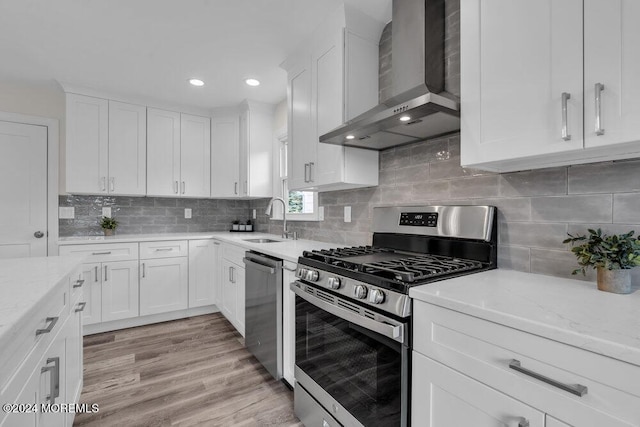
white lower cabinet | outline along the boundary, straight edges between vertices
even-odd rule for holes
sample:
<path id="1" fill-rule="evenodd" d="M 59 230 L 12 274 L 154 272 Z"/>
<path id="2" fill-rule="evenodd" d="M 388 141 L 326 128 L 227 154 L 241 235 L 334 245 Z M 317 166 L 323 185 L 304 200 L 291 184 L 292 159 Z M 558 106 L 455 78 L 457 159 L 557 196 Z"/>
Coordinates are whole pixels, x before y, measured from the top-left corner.
<path id="1" fill-rule="evenodd" d="M 215 304 L 217 300 L 216 292 L 219 280 L 219 268 L 216 267 L 216 261 L 218 258 L 220 243 L 209 239 L 197 240 L 189 241 L 189 268 L 188 287 L 189 299 L 188 304 L 189 308 L 205 306 Z"/>
<path id="2" fill-rule="evenodd" d="M 177 310 L 186 309 L 188 304 L 188 257 L 178 257 L 176 258 L 169 258 L 141 260 L 140 295 L 140 315 L 147 315 L 160 313 Z"/>
<path id="3" fill-rule="evenodd" d="M 283 265 L 282 283 L 283 289 L 282 295 L 283 299 L 283 341 L 283 377 L 290 385 L 295 387 L 294 375 L 295 359 L 295 294 L 290 288 L 290 284 L 296 280 L 295 273 L 297 265 L 298 264 L 284 260 Z"/>
<path id="4" fill-rule="evenodd" d="M 223 244 L 223 257 L 221 263 L 221 273 L 222 293 L 219 307 L 222 313 L 244 337 L 245 332 L 245 269 L 242 262 L 242 258 L 244 253 L 244 249 L 235 245 Z"/>
<path id="5" fill-rule="evenodd" d="M 101 291 L 102 305 L 102 322 L 125 319 L 138 316 L 139 312 L 138 301 L 139 297 L 138 274 L 138 265 L 137 261 L 122 261 L 120 262 L 102 263 L 100 271 L 102 283 Z"/>
<path id="6" fill-rule="evenodd" d="M 602 427 L 628 427 L 640 425 L 640 369 L 628 363 L 472 316 L 423 302 L 414 300 L 412 380 L 412 425 L 433 427 L 458 425 L 491 426 Z"/>

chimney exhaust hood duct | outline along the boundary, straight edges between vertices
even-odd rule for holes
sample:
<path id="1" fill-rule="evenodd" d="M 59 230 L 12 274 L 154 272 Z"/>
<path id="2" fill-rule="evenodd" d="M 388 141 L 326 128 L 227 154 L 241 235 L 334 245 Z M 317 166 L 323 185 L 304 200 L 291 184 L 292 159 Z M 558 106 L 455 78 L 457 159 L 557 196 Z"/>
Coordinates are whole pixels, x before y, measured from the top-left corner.
<path id="1" fill-rule="evenodd" d="M 444 57 L 445 15 L 444 0 L 393 0 L 392 31 L 392 77 L 391 96 L 381 104 L 319 138 L 320 142 L 376 150 L 383 150 L 390 147 L 416 142 L 454 132 L 460 130 L 460 119 L 459 102 L 457 97 L 444 91 Z"/>

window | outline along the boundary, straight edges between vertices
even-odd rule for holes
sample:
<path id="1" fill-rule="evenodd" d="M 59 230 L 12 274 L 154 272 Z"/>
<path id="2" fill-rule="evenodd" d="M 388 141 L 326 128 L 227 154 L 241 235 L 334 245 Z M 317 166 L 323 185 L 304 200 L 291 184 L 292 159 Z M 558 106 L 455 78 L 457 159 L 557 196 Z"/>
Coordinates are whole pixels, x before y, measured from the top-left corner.
<path id="1" fill-rule="evenodd" d="M 289 148 L 287 136 L 280 138 L 280 153 L 279 157 L 280 167 L 280 187 L 282 191 L 283 198 L 288 206 L 287 215 L 287 220 L 300 220 L 311 221 L 318 220 L 317 206 L 318 202 L 317 192 L 307 191 L 289 191 L 288 186 L 288 162 Z M 281 218 L 281 214 L 277 216 Z"/>

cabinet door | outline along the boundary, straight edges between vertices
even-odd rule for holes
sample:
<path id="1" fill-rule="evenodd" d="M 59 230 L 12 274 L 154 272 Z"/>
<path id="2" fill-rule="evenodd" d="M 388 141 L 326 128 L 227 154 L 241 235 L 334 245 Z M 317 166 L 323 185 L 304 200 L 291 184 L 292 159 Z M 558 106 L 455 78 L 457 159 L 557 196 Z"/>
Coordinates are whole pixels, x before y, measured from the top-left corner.
<path id="1" fill-rule="evenodd" d="M 188 305 L 188 257 L 178 257 L 176 258 L 166 258 L 145 260 L 141 261 L 140 298 L 140 315 L 145 315 L 161 313 L 177 310 L 186 309 Z"/>
<path id="2" fill-rule="evenodd" d="M 305 60 L 303 65 L 289 72 L 288 90 L 289 88 L 288 107 L 289 116 L 288 123 L 289 131 L 288 131 L 291 156 L 289 171 L 289 190 L 302 189 L 310 187 L 309 178 L 310 163 L 316 163 L 316 156 L 317 140 L 313 134 L 311 110 L 311 68 Z"/>
<path id="3" fill-rule="evenodd" d="M 217 269 L 215 264 L 219 250 L 219 246 L 212 240 L 194 240 L 189 242 L 189 268 L 188 272 L 189 290 L 189 308 L 211 305 L 216 303 L 216 291 L 218 278 L 216 275 Z"/>
<path id="4" fill-rule="evenodd" d="M 248 162 L 250 138 L 249 125 L 249 112 L 247 108 L 241 112 L 239 119 L 239 188 L 240 195 L 244 197 L 248 196 L 249 192 L 249 162 Z"/>
<path id="5" fill-rule="evenodd" d="M 290 385 L 295 386 L 294 376 L 295 354 L 295 294 L 290 288 L 290 284 L 296 281 L 295 272 L 297 264 L 285 261 L 283 265 L 283 305 L 283 373 L 283 377 Z"/>
<path id="6" fill-rule="evenodd" d="M 180 174 L 181 178 L 180 187 L 180 195 L 188 197 L 210 197 L 211 171 L 211 140 L 210 133 L 211 129 L 210 119 L 205 117 L 194 116 L 186 114 L 181 114 L 181 135 Z"/>
<path id="7" fill-rule="evenodd" d="M 316 119 L 316 126 L 314 138 L 314 142 L 317 146 L 317 161 L 310 166 L 310 175 L 309 179 L 313 185 L 319 185 L 342 181 L 343 160 L 342 160 L 344 148 L 335 144 L 319 144 L 319 136 L 328 132 L 343 124 L 344 118 L 344 55 L 343 34 L 341 30 L 334 38 L 327 39 L 325 44 L 312 54 L 312 74 L 313 78 L 312 101 L 312 114 Z"/>
<path id="8" fill-rule="evenodd" d="M 412 424 L 429 427 L 471 426 L 478 427 L 502 427 L 524 425 L 527 420 L 530 427 L 545 427 L 545 414 L 501 393 L 483 384 L 457 372 L 414 351 L 412 363 Z"/>
<path id="9" fill-rule="evenodd" d="M 113 101 L 109 101 L 109 172 L 108 185 L 109 193 L 121 195 L 146 195 L 146 133 L 147 129 L 146 120 L 146 107 Z"/>
<path id="10" fill-rule="evenodd" d="M 30 372 L 28 378 L 25 378 L 24 385 L 15 402 L 5 402 L 8 403 L 36 404 L 45 403 L 40 400 L 39 386 L 40 388 L 41 367 L 39 363 L 35 370 Z M 0 425 L 4 427 L 36 427 L 39 413 L 32 412 L 14 413 L 4 414 L 4 412 L 0 414 Z"/>
<path id="11" fill-rule="evenodd" d="M 134 317 L 138 316 L 139 311 L 138 307 L 139 295 L 138 270 L 138 261 L 122 261 L 118 262 L 103 263 L 99 273 L 102 275 L 102 320 L 103 322 Z"/>
<path id="12" fill-rule="evenodd" d="M 461 0 L 461 56 L 462 60 L 461 83 L 461 148 L 462 164 L 466 165 L 576 150 L 583 148 L 583 45 L 582 0 L 557 1 L 545 0 L 532 2 L 527 0 Z M 567 134 L 563 139 L 563 92 L 571 96 L 566 100 Z"/>
<path id="13" fill-rule="evenodd" d="M 245 284 L 245 268 L 236 266 L 234 270 L 233 278 L 237 296 L 236 297 L 236 323 L 238 331 L 243 336 L 245 336 L 245 309 L 246 305 L 245 298 L 246 293 Z"/>
<path id="14" fill-rule="evenodd" d="M 585 147 L 595 147 L 640 140 L 640 78 L 640 51 L 637 44 L 640 39 L 640 3 L 634 0 L 585 0 L 584 5 L 584 33 L 585 41 L 584 50 L 585 100 Z M 603 84 L 603 89 L 600 93 L 600 105 L 597 104 L 596 84 Z M 600 123 L 596 120 L 600 115 Z"/>
<path id="15" fill-rule="evenodd" d="M 83 382 L 83 358 L 82 323 L 82 305 L 81 307 L 82 298 L 71 306 L 70 315 L 65 324 L 63 331 L 66 338 L 66 350 L 65 354 L 66 372 L 66 376 L 65 380 L 67 393 L 66 402 L 71 403 L 75 403 L 79 401 Z M 67 425 L 73 424 L 68 420 Z M 68 414 L 71 419 L 73 414 Z"/>
<path id="16" fill-rule="evenodd" d="M 108 164 L 108 100 L 73 94 L 66 94 L 66 191 L 73 194 L 98 194 L 107 192 Z"/>
<path id="17" fill-rule="evenodd" d="M 93 263 L 91 264 L 82 264 L 82 277 L 85 281 L 82 288 L 83 292 L 83 301 L 87 303 L 82 313 L 84 325 L 99 323 L 102 321 L 102 263 Z"/>
<path id="18" fill-rule="evenodd" d="M 148 108 L 147 113 L 147 196 L 178 196 L 180 191 L 180 113 Z"/>
<path id="19" fill-rule="evenodd" d="M 212 124 L 211 177 L 211 197 L 239 197 L 239 120 L 237 115 L 229 115 L 231 116 L 215 117 L 212 120 Z"/>
<path id="20" fill-rule="evenodd" d="M 221 274 L 222 278 L 222 292 L 220 309 L 223 314 L 230 322 L 236 326 L 237 310 L 237 293 L 235 284 L 233 281 L 234 269 L 238 269 L 236 265 L 225 259 L 222 260 L 222 270 Z"/>

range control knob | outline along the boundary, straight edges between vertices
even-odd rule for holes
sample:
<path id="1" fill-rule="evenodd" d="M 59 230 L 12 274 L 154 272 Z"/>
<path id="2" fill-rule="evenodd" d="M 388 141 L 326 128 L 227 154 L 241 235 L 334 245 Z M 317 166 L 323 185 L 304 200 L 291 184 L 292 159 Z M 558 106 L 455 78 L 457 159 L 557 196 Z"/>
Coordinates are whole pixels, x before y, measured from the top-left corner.
<path id="1" fill-rule="evenodd" d="M 331 289 L 339 289 L 341 285 L 341 281 L 340 278 L 334 277 L 329 277 L 328 280 L 328 287 Z"/>
<path id="2" fill-rule="evenodd" d="M 382 290 L 378 289 L 372 289 L 369 293 L 369 302 L 373 304 L 381 304 L 383 303 L 385 299 L 385 295 Z"/>
<path id="3" fill-rule="evenodd" d="M 354 288 L 353 293 L 355 298 L 361 299 L 365 299 L 367 295 L 367 287 L 363 285 L 356 285 Z"/>
<path id="4" fill-rule="evenodd" d="M 305 279 L 312 282 L 317 282 L 319 279 L 319 272 L 316 270 L 306 269 L 306 273 L 304 279 Z"/>
<path id="5" fill-rule="evenodd" d="M 299 279 L 300 278 L 304 279 L 308 270 L 309 269 L 303 268 L 299 268 L 297 271 L 296 275 Z"/>

